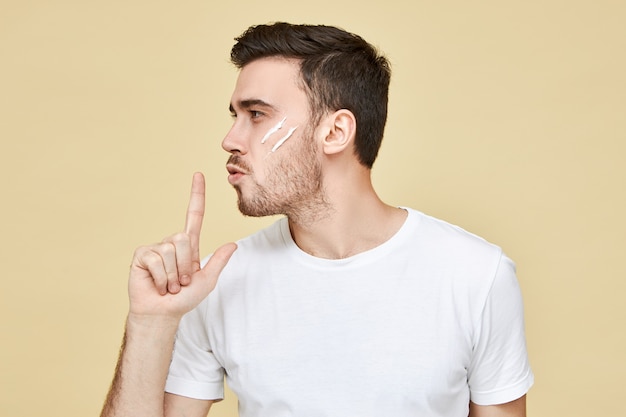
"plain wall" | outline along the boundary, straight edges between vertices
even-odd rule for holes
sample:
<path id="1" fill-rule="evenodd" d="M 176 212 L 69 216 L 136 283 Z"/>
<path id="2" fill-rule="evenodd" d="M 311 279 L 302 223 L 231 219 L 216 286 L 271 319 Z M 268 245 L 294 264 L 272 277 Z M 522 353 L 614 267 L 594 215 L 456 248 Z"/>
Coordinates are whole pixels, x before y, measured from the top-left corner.
<path id="1" fill-rule="evenodd" d="M 389 122 L 382 150 L 372 175 L 382 198 L 392 204 L 409 206 L 457 224 L 501 246 L 516 262 L 525 301 L 528 345 L 536 382 L 527 399 L 530 417 L 623 416 L 626 388 L 625 281 L 626 97 L 626 3 L 619 1 L 369 1 L 265 2 L 155 1 L 0 0 L 0 178 L 1 184 L 0 249 L 2 280 L 0 295 L 0 415 L 15 417 L 44 415 L 49 417 L 97 415 L 111 380 L 127 312 L 126 279 L 134 247 L 156 241 L 182 229 L 192 173 L 199 169 L 207 175 L 209 206 L 202 237 L 204 255 L 221 243 L 245 236 L 274 220 L 243 218 L 236 209 L 235 194 L 226 181 L 226 156 L 219 143 L 231 123 L 227 107 L 237 73 L 227 61 L 233 38 L 250 25 L 280 20 L 337 25 L 360 34 L 385 52 L 393 64 Z M 214 406 L 213 416 L 235 416 L 236 400 L 230 392 L 226 401 Z"/>

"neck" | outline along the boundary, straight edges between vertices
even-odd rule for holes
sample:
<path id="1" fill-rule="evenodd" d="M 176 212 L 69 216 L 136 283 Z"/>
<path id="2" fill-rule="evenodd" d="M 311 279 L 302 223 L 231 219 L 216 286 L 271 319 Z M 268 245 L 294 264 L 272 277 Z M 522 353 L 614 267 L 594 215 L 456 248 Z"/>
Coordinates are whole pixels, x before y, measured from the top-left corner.
<path id="1" fill-rule="evenodd" d="M 364 169 L 351 178 L 342 177 L 343 181 L 333 181 L 333 185 L 325 184 L 324 206 L 318 206 L 319 210 L 310 210 L 308 214 L 288 215 L 291 234 L 295 242 L 304 251 L 319 258 L 336 259 L 346 258 L 376 247 L 388 240 L 400 229 L 407 215 L 406 211 L 388 205 L 382 202 L 372 187 L 369 170 Z M 340 177 L 331 176 L 335 179 Z"/>

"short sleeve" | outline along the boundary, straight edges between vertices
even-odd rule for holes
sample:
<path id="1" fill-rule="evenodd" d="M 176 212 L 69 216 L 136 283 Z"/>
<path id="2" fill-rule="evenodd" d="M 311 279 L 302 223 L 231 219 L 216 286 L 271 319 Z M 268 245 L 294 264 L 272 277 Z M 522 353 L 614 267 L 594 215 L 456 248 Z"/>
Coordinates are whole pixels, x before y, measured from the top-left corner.
<path id="1" fill-rule="evenodd" d="M 224 398 L 224 370 L 213 354 L 210 344 L 205 320 L 206 314 L 206 299 L 193 310 L 185 315 L 180 323 L 176 338 L 173 355 L 166 383 L 165 392 L 192 398 L 206 400 L 219 400 Z"/>
<path id="2" fill-rule="evenodd" d="M 506 256 L 502 255 L 489 293 L 484 306 L 480 322 L 476 327 L 471 365 L 468 374 L 468 380 L 471 401 L 479 405 L 492 405 L 506 403 L 517 399 L 526 394 L 535 380 L 530 366 L 527 353 L 524 324 L 524 315 L 521 291 L 516 276 L 514 263 Z"/>

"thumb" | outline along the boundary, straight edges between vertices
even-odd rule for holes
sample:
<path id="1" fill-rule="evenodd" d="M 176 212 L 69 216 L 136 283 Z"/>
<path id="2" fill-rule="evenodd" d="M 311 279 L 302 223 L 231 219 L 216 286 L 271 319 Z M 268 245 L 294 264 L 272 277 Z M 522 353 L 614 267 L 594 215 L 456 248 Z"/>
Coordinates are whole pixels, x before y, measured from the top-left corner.
<path id="1" fill-rule="evenodd" d="M 226 265 L 237 248 L 237 244 L 230 242 L 218 248 L 209 259 L 208 261 L 201 270 L 196 273 L 201 276 L 201 280 L 207 285 L 210 286 L 209 291 L 212 291 L 216 284 L 219 276 Z"/>

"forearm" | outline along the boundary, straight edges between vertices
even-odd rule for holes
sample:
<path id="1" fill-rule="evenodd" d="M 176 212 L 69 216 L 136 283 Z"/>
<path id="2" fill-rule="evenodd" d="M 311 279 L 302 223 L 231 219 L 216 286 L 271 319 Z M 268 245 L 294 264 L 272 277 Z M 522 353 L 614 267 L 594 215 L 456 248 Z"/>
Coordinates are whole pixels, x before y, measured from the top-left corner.
<path id="1" fill-rule="evenodd" d="M 128 290 L 130 302 L 130 308 L 124 340 L 112 385 L 100 417 L 163 417 L 166 410 L 170 415 L 205 416 L 210 406 L 210 401 L 197 400 L 171 395 L 165 396 L 165 385 L 171 359 L 176 332 L 181 318 L 197 306 L 214 288 L 220 273 L 237 247 L 233 242 L 218 248 L 202 269 L 199 253 L 199 240 L 205 205 L 205 184 L 203 174 L 195 173 L 193 179 L 184 232 L 175 234 L 158 243 L 137 248 L 134 254 L 130 269 Z"/>
<path id="2" fill-rule="evenodd" d="M 162 319 L 143 319 L 129 315 L 126 326 L 126 330 L 120 356 L 111 388 L 102 411 L 101 417 L 131 416 L 136 417 L 156 417 L 163 416 L 164 392 L 165 383 L 171 359 L 176 331 L 178 323 L 176 320 Z"/>

